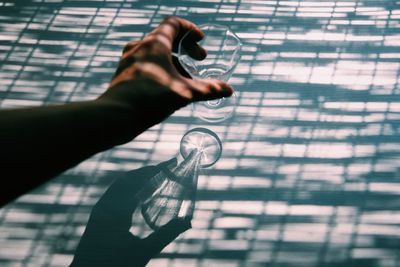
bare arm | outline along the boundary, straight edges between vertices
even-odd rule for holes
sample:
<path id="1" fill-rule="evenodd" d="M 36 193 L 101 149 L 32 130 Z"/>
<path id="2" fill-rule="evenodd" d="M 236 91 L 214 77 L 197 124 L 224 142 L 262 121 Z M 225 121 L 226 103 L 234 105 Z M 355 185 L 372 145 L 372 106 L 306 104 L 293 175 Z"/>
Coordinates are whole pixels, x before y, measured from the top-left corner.
<path id="1" fill-rule="evenodd" d="M 131 140 L 148 128 L 160 122 L 180 108 L 194 101 L 219 98 L 232 94 L 232 89 L 227 85 L 216 80 L 197 81 L 186 78 L 174 66 L 171 55 L 179 38 L 189 30 L 198 28 L 193 24 L 183 19 L 172 17 L 167 19 L 157 28 L 142 40 L 128 43 L 125 49 L 116 73 L 107 91 L 96 100 L 63 105 L 0 111 L 0 151 L 1 177 L 4 181 L 0 190 L 0 206 L 48 180 L 96 153 Z M 195 41 L 201 38 L 201 32 L 199 31 L 193 35 L 193 56 L 201 58 L 205 52 L 195 46 Z"/>
<path id="2" fill-rule="evenodd" d="M 90 156 L 124 141 L 124 119 L 127 115 L 125 111 L 98 101 L 93 101 L 64 105 L 15 110 L 0 111 L 0 139 L 1 147 L 0 151 L 1 173 L 3 184 L 0 188 L 0 204 L 4 204 L 23 193 L 27 192 L 50 178 L 75 165 Z"/>

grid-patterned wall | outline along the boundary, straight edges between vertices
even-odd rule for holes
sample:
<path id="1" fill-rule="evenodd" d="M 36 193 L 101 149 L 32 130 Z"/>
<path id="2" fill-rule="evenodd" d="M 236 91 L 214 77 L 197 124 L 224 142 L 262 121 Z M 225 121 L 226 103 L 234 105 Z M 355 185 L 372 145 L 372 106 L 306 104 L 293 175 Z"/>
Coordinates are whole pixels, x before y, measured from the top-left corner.
<path id="1" fill-rule="evenodd" d="M 237 89 L 238 105 L 233 119 L 219 124 L 206 124 L 194 117 L 189 107 L 179 111 L 165 122 L 149 130 L 132 142 L 97 155 L 40 188 L 0 210 L 0 266 L 64 266 L 69 264 L 91 209 L 117 173 L 166 160 L 177 155 L 181 136 L 188 130 L 196 126 L 208 127 L 222 138 L 224 152 L 219 162 L 200 177 L 197 207 L 192 229 L 164 250 L 158 258 L 152 261 L 152 266 L 338 266 L 371 266 L 400 267 L 400 99 L 399 95 L 400 39 L 400 2 L 396 0 L 306 0 L 302 1 L 218 0 L 99 1 L 61 0 L 0 0 L 0 108 L 31 106 L 92 99 L 104 91 L 113 73 L 124 43 L 132 39 L 140 39 L 167 15 L 179 15 L 198 23 L 213 22 L 230 26 L 244 42 L 242 61 L 230 82 Z"/>

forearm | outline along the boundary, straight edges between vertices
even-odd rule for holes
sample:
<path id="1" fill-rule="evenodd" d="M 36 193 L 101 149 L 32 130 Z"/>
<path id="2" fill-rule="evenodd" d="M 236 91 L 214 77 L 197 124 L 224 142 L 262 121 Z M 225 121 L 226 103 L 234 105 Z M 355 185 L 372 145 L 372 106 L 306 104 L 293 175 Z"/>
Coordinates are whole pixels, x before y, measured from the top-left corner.
<path id="1" fill-rule="evenodd" d="M 3 185 L 0 190 L 0 205 L 28 191 L 85 159 L 99 152 L 128 141 L 133 138 L 135 134 L 132 130 L 133 126 L 127 124 L 135 122 L 129 118 L 132 113 L 129 108 L 97 100 L 56 106 L 49 106 L 25 109 L 6 110 L 0 111 L 0 154 L 1 176 Z"/>
<path id="2" fill-rule="evenodd" d="M 192 80 L 184 77 L 173 64 L 171 56 L 179 37 L 191 31 L 193 39 L 187 46 L 197 46 L 196 42 L 205 36 L 192 22 L 170 16 L 141 41 L 130 42 L 126 45 L 115 75 L 108 89 L 95 101 L 70 104 L 60 106 L 42 107 L 19 110 L 0 111 L 0 163 L 3 186 L 0 187 L 0 205 L 26 192 L 94 154 L 130 140 L 150 127 L 162 121 L 178 109 L 194 101 L 209 100 L 230 96 L 234 91 L 228 84 L 215 80 Z M 191 51 L 191 56 L 200 59 L 206 57 L 206 51 L 199 48 Z"/>

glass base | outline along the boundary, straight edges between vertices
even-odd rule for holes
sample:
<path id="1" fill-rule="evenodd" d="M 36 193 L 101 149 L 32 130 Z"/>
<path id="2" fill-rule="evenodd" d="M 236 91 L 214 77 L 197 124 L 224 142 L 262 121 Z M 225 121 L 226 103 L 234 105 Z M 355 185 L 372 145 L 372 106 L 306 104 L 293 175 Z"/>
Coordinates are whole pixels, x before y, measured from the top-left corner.
<path id="1" fill-rule="evenodd" d="M 214 100 L 203 101 L 194 103 L 192 107 L 195 116 L 207 122 L 216 123 L 221 122 L 226 120 L 232 116 L 236 107 L 237 96 L 234 93 L 231 97 L 223 98 L 218 99 Z"/>
<path id="2" fill-rule="evenodd" d="M 221 141 L 217 135 L 209 129 L 203 128 L 194 128 L 186 133 L 181 139 L 180 148 L 181 155 L 186 159 L 195 148 L 201 155 L 200 166 L 204 168 L 211 166 L 217 162 L 220 157 L 222 153 L 222 145 Z"/>

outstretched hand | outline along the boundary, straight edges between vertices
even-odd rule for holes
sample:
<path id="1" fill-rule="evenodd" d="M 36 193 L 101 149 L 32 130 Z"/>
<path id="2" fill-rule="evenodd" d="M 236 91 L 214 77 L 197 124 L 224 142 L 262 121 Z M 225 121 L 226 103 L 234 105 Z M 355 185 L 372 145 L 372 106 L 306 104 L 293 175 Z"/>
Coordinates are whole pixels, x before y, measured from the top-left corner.
<path id="1" fill-rule="evenodd" d="M 194 101 L 209 100 L 230 96 L 234 91 L 229 85 L 221 81 L 211 79 L 203 80 L 192 80 L 171 54 L 177 51 L 178 42 L 186 33 L 190 32 L 188 40 L 184 45 L 193 58 L 201 60 L 206 57 L 206 51 L 196 43 L 205 36 L 196 25 L 186 20 L 176 17 L 168 17 L 142 40 L 129 42 L 125 47 L 119 65 L 109 88 L 98 100 L 117 105 L 123 110 L 128 110 L 131 118 L 130 124 L 132 128 L 128 132 L 128 138 L 132 138 L 146 129 L 160 122 L 178 109 Z"/>
<path id="2" fill-rule="evenodd" d="M 130 141 L 150 127 L 160 122 L 178 109 L 194 101 L 214 99 L 232 95 L 232 88 L 225 83 L 215 80 L 191 80 L 171 54 L 177 50 L 177 45 L 182 36 L 190 32 L 185 48 L 192 57 L 198 59 L 204 58 L 207 52 L 195 43 L 203 37 L 203 33 L 192 22 L 176 17 L 169 17 L 142 40 L 127 43 L 117 69 L 108 89 L 98 99 L 60 105 L 49 105 L 24 109 L 1 110 L 0 115 L 0 160 L 3 173 L 12 173 L 11 179 L 0 188 L 0 206 L 29 191 L 93 155 L 97 153 Z"/>
<path id="3" fill-rule="evenodd" d="M 151 178 L 167 166 L 171 166 L 171 163 L 176 165 L 176 158 L 155 166 L 150 166 L 131 171 L 116 180 L 105 193 L 94 207 L 91 213 L 89 221 L 77 249 L 71 266 L 108 266 L 112 267 L 117 266 L 121 267 L 126 266 L 144 266 L 166 246 L 176 238 L 180 234 L 187 230 L 191 227 L 190 220 L 178 219 L 171 220 L 170 222 L 145 238 L 140 238 L 128 232 L 132 223 L 131 219 L 134 211 L 139 203 L 135 195 L 142 187 L 146 179 Z"/>

